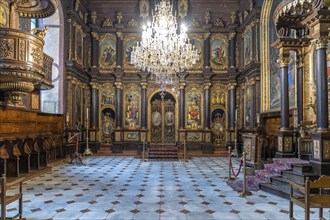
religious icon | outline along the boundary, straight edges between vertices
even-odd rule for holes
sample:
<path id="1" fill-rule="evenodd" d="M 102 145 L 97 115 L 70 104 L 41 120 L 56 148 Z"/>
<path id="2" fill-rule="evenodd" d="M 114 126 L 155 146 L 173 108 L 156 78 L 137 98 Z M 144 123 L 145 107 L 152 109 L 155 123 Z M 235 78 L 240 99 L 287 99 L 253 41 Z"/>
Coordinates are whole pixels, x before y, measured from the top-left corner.
<path id="1" fill-rule="evenodd" d="M 76 58 L 78 62 L 78 63 L 82 64 L 83 56 L 83 39 L 82 35 L 81 30 L 77 30 L 76 33 L 76 38 L 77 36 L 76 43 Z"/>
<path id="2" fill-rule="evenodd" d="M 186 17 L 187 16 L 188 6 L 188 1 L 186 0 L 179 0 L 178 3 L 178 7 L 179 17 L 182 19 Z"/>
<path id="3" fill-rule="evenodd" d="M 251 29 L 249 29 L 245 32 L 244 41 L 244 63 L 245 65 L 249 63 L 252 59 L 252 33 Z"/>
<path id="4" fill-rule="evenodd" d="M 143 19 L 147 19 L 149 16 L 149 7 L 150 9 L 149 1 L 147 0 L 141 0 L 139 4 L 140 10 L 140 17 Z"/>
<path id="5" fill-rule="evenodd" d="M 211 45 L 211 49 L 210 53 L 211 59 L 211 67 L 215 70 L 222 70 L 228 67 L 228 41 L 221 35 L 214 35 L 216 36 L 212 36 Z"/>
<path id="6" fill-rule="evenodd" d="M 193 92 L 188 93 L 187 106 L 187 123 L 188 127 L 193 127 L 194 124 L 196 128 L 201 125 L 201 117 L 202 119 L 201 112 L 201 106 L 202 98 L 201 93 L 200 93 L 196 91 L 191 91 Z"/>
<path id="7" fill-rule="evenodd" d="M 125 125 L 131 128 L 134 123 L 134 127 L 139 125 L 139 118 L 140 111 L 139 113 L 140 105 L 140 95 L 138 92 L 134 91 L 127 93 L 126 95 L 125 106 Z"/>
<path id="8" fill-rule="evenodd" d="M 116 45 L 115 36 L 113 35 L 107 35 L 109 34 L 101 36 L 99 50 L 100 50 L 99 55 L 100 53 L 99 61 L 101 69 L 109 69 L 114 68 L 116 60 Z"/>

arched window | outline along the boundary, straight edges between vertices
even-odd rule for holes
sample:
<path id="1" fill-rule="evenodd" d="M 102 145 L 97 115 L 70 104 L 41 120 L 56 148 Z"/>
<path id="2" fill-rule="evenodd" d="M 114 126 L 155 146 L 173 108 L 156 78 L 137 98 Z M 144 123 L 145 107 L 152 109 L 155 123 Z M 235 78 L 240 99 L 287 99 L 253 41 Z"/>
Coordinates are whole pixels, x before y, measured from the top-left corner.
<path id="1" fill-rule="evenodd" d="M 64 78 L 63 69 L 64 57 L 63 59 L 64 41 L 64 28 L 63 21 L 64 21 L 62 9 L 59 1 L 58 9 L 55 14 L 47 18 L 42 19 L 42 23 L 37 22 L 38 25 L 42 24 L 43 27 L 48 27 L 48 31 L 44 39 L 45 43 L 44 49 L 44 53 L 50 56 L 54 59 L 53 63 L 52 74 L 52 83 L 54 86 L 54 89 L 41 91 L 40 99 L 41 105 L 41 112 L 54 113 L 56 114 L 63 113 L 63 107 L 64 103 L 63 94 Z"/>

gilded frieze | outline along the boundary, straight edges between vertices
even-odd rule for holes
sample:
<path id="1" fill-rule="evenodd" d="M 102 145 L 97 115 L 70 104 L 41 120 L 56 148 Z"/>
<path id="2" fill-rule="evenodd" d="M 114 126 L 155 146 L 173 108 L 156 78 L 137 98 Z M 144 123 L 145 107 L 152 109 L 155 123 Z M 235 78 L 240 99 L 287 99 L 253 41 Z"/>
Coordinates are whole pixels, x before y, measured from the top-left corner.
<path id="1" fill-rule="evenodd" d="M 116 65 L 116 36 L 113 34 L 105 34 L 100 36 L 99 51 L 99 64 L 101 69 L 108 70 L 114 70 L 114 69 Z"/>
<path id="2" fill-rule="evenodd" d="M 137 46 L 138 40 L 138 39 L 137 35 L 133 35 L 132 34 L 124 36 L 123 43 L 123 61 L 124 71 L 127 73 L 135 73 L 139 71 L 131 64 L 131 53 L 133 49 L 133 47 Z"/>
<path id="3" fill-rule="evenodd" d="M 214 72 L 220 71 L 220 72 L 228 68 L 229 58 L 229 50 L 228 39 L 225 35 L 218 33 L 219 34 L 214 34 L 211 36 L 210 55 L 210 65 Z"/>

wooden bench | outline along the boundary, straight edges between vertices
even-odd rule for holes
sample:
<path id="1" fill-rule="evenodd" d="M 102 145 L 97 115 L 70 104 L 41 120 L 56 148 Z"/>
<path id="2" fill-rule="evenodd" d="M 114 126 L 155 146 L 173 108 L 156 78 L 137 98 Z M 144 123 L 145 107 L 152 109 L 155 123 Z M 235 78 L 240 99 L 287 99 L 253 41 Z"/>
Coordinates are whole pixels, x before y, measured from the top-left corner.
<path id="1" fill-rule="evenodd" d="M 293 203 L 294 203 L 305 209 L 305 220 L 310 220 L 310 208 L 319 208 L 319 218 L 326 220 L 323 217 L 323 208 L 330 208 L 330 196 L 329 192 L 330 188 L 330 176 L 322 175 L 318 180 L 312 181 L 307 177 L 305 182 L 305 186 L 296 183 L 291 181 L 289 183 L 291 187 L 290 196 L 290 220 L 294 219 L 293 216 Z M 325 194 L 324 190 L 329 191 Z"/>
<path id="2" fill-rule="evenodd" d="M 22 185 L 24 178 L 16 178 L 12 181 L 7 181 L 7 177 L 3 174 L 1 178 L 1 201 L 0 199 L 1 205 L 1 219 L 4 220 L 9 218 L 10 219 L 18 219 L 16 218 L 22 219 L 22 208 L 23 202 Z M 6 206 L 12 203 L 18 200 L 18 212 L 15 216 L 11 217 L 6 217 Z M 18 187 L 18 193 L 10 195 L 7 195 L 7 189 L 13 188 L 14 187 Z"/>

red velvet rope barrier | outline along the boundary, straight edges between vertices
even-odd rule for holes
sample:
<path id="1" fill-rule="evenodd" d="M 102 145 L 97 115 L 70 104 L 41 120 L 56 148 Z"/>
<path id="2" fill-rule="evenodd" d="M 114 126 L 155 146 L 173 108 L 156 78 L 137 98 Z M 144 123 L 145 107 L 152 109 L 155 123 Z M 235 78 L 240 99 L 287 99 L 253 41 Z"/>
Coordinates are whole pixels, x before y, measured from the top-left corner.
<path id="1" fill-rule="evenodd" d="M 243 163 L 243 161 L 241 158 L 240 162 L 239 169 L 236 175 L 234 171 L 232 164 L 231 157 L 230 155 L 230 165 L 232 173 L 235 177 L 235 178 L 240 174 Z"/>

